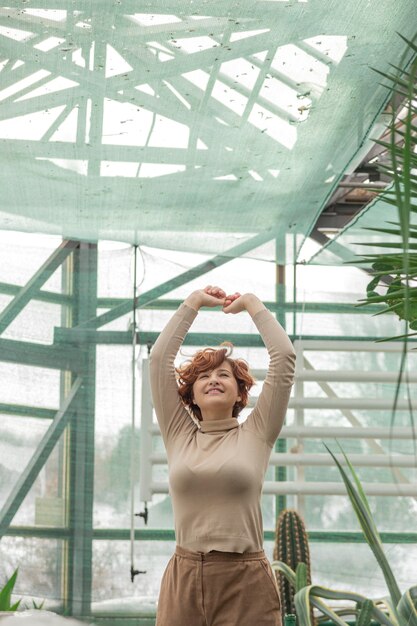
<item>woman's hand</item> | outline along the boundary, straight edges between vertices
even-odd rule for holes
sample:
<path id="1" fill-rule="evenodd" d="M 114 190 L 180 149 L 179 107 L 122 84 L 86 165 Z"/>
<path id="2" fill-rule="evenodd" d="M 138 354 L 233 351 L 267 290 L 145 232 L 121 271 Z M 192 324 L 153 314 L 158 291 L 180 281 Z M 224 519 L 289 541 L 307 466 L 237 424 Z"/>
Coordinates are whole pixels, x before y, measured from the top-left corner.
<path id="1" fill-rule="evenodd" d="M 223 306 L 223 311 L 226 313 L 232 313 L 236 314 L 246 309 L 245 305 L 244 298 L 239 292 L 234 292 L 236 293 L 226 296 Z"/>
<path id="2" fill-rule="evenodd" d="M 238 292 L 235 292 L 234 294 L 226 296 L 225 301 L 223 306 L 223 310 L 226 314 L 229 313 L 235 314 L 245 310 L 253 317 L 258 312 L 266 308 L 258 297 L 251 293 L 247 293 L 242 295 Z"/>
<path id="3" fill-rule="evenodd" d="M 184 302 L 192 308 L 198 311 L 202 306 L 207 307 L 212 307 L 221 306 L 224 313 L 229 313 L 236 314 L 246 310 L 252 317 L 259 311 L 266 308 L 258 297 L 251 293 L 241 295 L 238 291 L 228 296 L 220 287 L 209 285 L 203 289 L 197 290 L 191 293 Z"/>
<path id="4" fill-rule="evenodd" d="M 185 303 L 197 310 L 203 306 L 208 307 L 214 307 L 223 305 L 225 300 L 226 294 L 220 287 L 209 285 L 203 289 L 195 291 L 186 298 Z"/>

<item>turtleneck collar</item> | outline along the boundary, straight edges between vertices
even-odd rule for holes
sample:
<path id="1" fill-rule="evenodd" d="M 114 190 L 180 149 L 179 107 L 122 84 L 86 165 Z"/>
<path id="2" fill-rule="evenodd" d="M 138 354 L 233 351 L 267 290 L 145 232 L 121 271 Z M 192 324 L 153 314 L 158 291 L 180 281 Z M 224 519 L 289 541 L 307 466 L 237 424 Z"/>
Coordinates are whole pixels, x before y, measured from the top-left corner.
<path id="1" fill-rule="evenodd" d="M 199 424 L 201 432 L 206 433 L 225 432 L 233 429 L 239 426 L 237 418 L 233 417 L 229 418 L 214 420 L 200 420 Z"/>

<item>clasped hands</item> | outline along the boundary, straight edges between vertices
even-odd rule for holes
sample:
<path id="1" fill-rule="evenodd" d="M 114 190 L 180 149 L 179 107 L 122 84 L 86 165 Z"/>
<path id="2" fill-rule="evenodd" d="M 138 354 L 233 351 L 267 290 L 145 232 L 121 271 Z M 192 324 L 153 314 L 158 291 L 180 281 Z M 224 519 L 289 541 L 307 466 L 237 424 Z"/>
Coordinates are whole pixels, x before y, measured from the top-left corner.
<path id="1" fill-rule="evenodd" d="M 192 295 L 198 298 L 199 302 L 199 306 L 213 307 L 221 305 L 223 312 L 236 314 L 246 309 L 246 298 L 252 294 L 244 294 L 243 296 L 238 292 L 228 295 L 220 287 L 209 285 L 203 289 L 195 291 Z"/>

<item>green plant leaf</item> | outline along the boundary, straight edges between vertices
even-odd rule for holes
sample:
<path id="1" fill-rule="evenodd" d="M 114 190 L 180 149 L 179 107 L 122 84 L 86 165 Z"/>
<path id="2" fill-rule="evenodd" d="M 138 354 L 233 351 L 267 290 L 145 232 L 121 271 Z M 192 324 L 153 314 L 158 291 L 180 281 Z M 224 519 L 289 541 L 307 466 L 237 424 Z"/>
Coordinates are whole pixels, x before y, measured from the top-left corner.
<path id="1" fill-rule="evenodd" d="M 369 599 L 361 594 L 340 590 L 334 590 L 315 585 L 311 585 L 304 588 L 297 593 L 294 598 L 296 610 L 300 621 L 301 626 L 308 626 L 307 622 L 303 621 L 305 615 L 311 620 L 309 610 L 310 603 L 317 608 L 338 624 L 342 626 L 341 622 L 334 618 L 338 616 L 338 611 L 331 608 L 322 601 L 321 598 L 336 600 L 348 600 L 361 605 Z M 377 606 L 377 601 L 373 601 L 372 615 L 377 622 L 386 626 L 400 626 L 397 619 L 396 615 L 388 615 Z M 350 609 L 348 614 L 350 614 L 356 609 Z M 301 617 L 299 612 L 301 609 Z"/>
<path id="2" fill-rule="evenodd" d="M 396 229 L 385 228 L 367 227 L 366 230 L 369 231 L 376 232 L 384 234 L 391 234 L 400 236 L 402 235 L 401 230 L 400 228 Z"/>
<path id="3" fill-rule="evenodd" d="M 316 585 L 310 585 L 303 588 L 295 594 L 294 601 L 297 615 L 301 626 L 312 626 L 310 614 L 310 604 L 312 597 L 317 598 L 321 598 L 341 600 L 347 599 L 356 602 L 363 602 L 366 598 L 362 595 L 344 591 L 330 589 Z M 339 626 L 347 626 L 347 622 L 343 620 L 333 611 L 331 619 Z M 329 612 L 332 610 L 326 604 L 326 614 L 330 617 Z"/>
<path id="4" fill-rule="evenodd" d="M 387 617 L 390 621 L 392 623 L 398 626 L 398 614 L 394 606 L 390 597 L 384 597 L 377 600 L 375 600 L 375 605 L 380 609 L 382 613 L 387 615 Z"/>
<path id="5" fill-rule="evenodd" d="M 396 606 L 400 600 L 401 594 L 393 573 L 384 552 L 382 544 L 373 519 L 364 493 L 362 488 L 357 491 L 337 458 L 325 444 L 324 445 L 334 460 L 338 468 L 347 490 L 348 495 L 366 540 L 374 554 L 381 569 L 394 605 Z M 360 481 L 356 475 L 355 484 L 357 485 Z M 351 464 L 349 468 L 354 472 Z"/>
<path id="6" fill-rule="evenodd" d="M 353 616 L 357 616 L 358 612 L 356 608 L 353 607 L 349 608 L 342 608 L 332 609 L 321 600 L 313 596 L 310 596 L 310 604 L 324 614 L 318 617 L 318 622 L 326 621 L 326 617 L 327 618 L 333 621 L 334 614 L 341 618 L 344 616 L 352 617 Z"/>
<path id="7" fill-rule="evenodd" d="M 272 569 L 283 573 L 284 575 L 293 587 L 295 588 L 296 582 L 296 575 L 294 571 L 285 563 L 281 561 L 273 561 L 271 564 Z"/>
<path id="8" fill-rule="evenodd" d="M 398 31 L 397 33 L 402 40 L 413 50 L 416 52 L 417 52 L 417 44 L 416 44 L 411 40 L 410 40 L 400 33 Z"/>
<path id="9" fill-rule="evenodd" d="M 296 592 L 303 588 L 303 587 L 307 586 L 307 567 L 306 563 L 300 562 L 297 564 L 296 571 L 296 584 L 295 586 Z"/>
<path id="10" fill-rule="evenodd" d="M 373 296 L 366 299 L 361 299 L 360 302 L 385 302 L 386 300 L 393 299 L 397 299 L 405 296 L 407 292 L 405 288 L 401 289 L 387 293 L 384 295 Z M 416 292 L 417 294 L 417 289 Z"/>
<path id="11" fill-rule="evenodd" d="M 374 292 L 375 287 L 377 287 L 380 281 L 379 277 L 374 277 L 367 286 L 366 289 L 368 298 L 369 297 L 371 297 L 373 292 Z"/>
<path id="12" fill-rule="evenodd" d="M 18 569 L 16 569 L 12 575 L 3 587 L 0 592 L 0 611 L 6 611 L 15 610 L 11 606 L 11 597 L 16 581 L 18 573 Z"/>
<path id="13" fill-rule="evenodd" d="M 17 611 L 18 608 L 21 602 L 21 600 L 18 600 L 15 604 L 10 606 L 9 611 Z"/>
<path id="14" fill-rule="evenodd" d="M 339 442 L 337 441 L 340 450 L 344 457 L 355 483 L 360 497 L 369 514 L 375 532 L 380 542 L 380 537 L 376 527 L 373 520 L 372 515 L 368 501 L 365 493 L 363 489 L 360 481 L 350 461 Z"/>
<path id="15" fill-rule="evenodd" d="M 377 242 L 379 243 L 371 242 L 354 242 L 356 245 L 367 246 L 387 248 L 403 248 L 405 243 L 401 242 L 396 243 L 390 242 Z M 417 249 L 417 243 L 408 243 L 407 248 L 413 250 Z"/>
<path id="16" fill-rule="evenodd" d="M 394 304 L 384 309 L 373 314 L 373 316 L 377 316 L 388 312 L 395 311 L 402 307 L 403 305 L 401 302 L 400 303 Z"/>
<path id="17" fill-rule="evenodd" d="M 372 270 L 372 275 L 380 277 L 392 273 L 385 270 Z M 412 265 L 409 269 L 409 276 L 412 277 L 417 276 L 417 266 Z M 397 267 L 393 264 L 395 268 L 395 272 L 399 274 L 403 274 L 405 272 L 405 268 L 401 267 Z M 415 262 L 413 258 L 413 263 Z"/>
<path id="18" fill-rule="evenodd" d="M 406 623 L 410 626 L 417 626 L 417 585 L 407 590 L 402 596 L 399 603 L 397 608 L 398 612 Z"/>
<path id="19" fill-rule="evenodd" d="M 391 337 L 385 338 L 377 339 L 376 338 L 375 343 L 380 343 L 390 341 L 395 341 L 399 339 L 403 339 L 415 336 L 417 335 L 417 333 L 407 333 L 405 334 Z"/>

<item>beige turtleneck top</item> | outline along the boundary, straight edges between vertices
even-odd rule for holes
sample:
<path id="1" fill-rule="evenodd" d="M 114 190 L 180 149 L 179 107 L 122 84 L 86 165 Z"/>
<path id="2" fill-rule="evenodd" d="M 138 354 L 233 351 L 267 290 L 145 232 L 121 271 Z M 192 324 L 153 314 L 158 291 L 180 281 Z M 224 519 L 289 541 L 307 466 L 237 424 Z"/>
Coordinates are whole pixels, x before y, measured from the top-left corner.
<path id="1" fill-rule="evenodd" d="M 259 331 L 270 356 L 269 369 L 255 407 L 243 423 L 239 424 L 236 417 L 217 420 L 203 420 L 197 425 L 184 406 L 179 395 L 174 365 L 174 360 L 188 330 L 198 312 L 183 302 L 159 336 L 151 352 L 150 362 L 151 384 L 154 406 L 168 457 L 170 491 L 174 512 L 176 541 L 179 546 L 191 550 L 205 553 L 213 550 L 242 553 L 263 550 L 263 530 L 260 501 L 263 482 L 272 449 L 284 421 L 294 376 L 295 352 L 285 331 L 266 308 L 253 315 L 253 320 Z"/>

